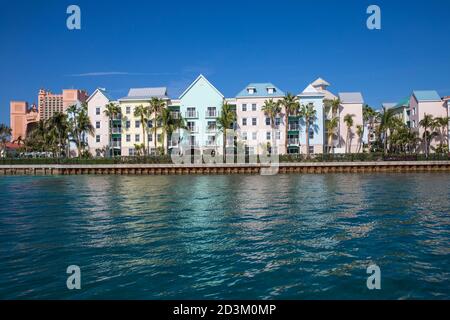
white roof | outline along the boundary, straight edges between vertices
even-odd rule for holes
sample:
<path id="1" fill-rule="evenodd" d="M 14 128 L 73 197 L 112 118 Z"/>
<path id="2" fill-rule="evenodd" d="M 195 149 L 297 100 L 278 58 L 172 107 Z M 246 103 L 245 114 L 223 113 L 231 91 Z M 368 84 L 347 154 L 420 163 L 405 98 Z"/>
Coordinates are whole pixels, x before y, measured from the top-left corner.
<path id="1" fill-rule="evenodd" d="M 364 102 L 362 95 L 360 92 L 342 92 L 344 93 L 339 93 L 339 97 L 342 103 L 353 104 L 363 104 Z"/>
<path id="2" fill-rule="evenodd" d="M 329 83 L 323 79 L 319 77 L 319 78 L 315 80 L 312 84 L 312 86 L 316 87 L 319 86 L 330 86 L 330 83 Z"/>

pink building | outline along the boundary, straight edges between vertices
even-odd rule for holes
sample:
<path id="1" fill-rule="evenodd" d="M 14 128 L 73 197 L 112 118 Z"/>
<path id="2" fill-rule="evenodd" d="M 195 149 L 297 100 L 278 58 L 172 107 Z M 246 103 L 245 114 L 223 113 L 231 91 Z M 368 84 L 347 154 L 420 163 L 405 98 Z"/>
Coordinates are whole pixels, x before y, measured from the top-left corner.
<path id="1" fill-rule="evenodd" d="M 52 117 L 56 113 L 61 112 L 65 112 L 69 106 L 79 103 L 85 103 L 88 97 L 87 92 L 83 90 L 71 89 L 64 89 L 62 94 L 54 94 L 41 88 L 38 95 L 38 102 L 39 112 L 42 119 L 46 120 Z"/>
<path id="2" fill-rule="evenodd" d="M 427 91 L 413 91 L 410 98 L 409 109 L 410 113 L 409 117 L 410 121 L 411 129 L 418 132 L 420 138 L 424 137 L 423 136 L 424 130 L 420 125 L 420 121 L 424 118 L 425 115 L 430 115 L 434 118 L 441 117 L 447 117 L 448 113 L 445 103 L 441 98 L 437 92 L 433 90 L 429 90 Z M 432 148 L 431 149 L 439 144 L 439 137 L 437 137 L 432 140 L 430 144 Z M 419 147 L 421 151 L 424 151 L 425 146 L 423 144 Z"/>

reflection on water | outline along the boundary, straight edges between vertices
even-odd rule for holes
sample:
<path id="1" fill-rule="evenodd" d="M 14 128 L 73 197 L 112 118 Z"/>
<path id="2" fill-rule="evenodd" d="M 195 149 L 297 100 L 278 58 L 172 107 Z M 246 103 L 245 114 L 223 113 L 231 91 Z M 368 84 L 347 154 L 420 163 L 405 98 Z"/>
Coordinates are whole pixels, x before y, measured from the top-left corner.
<path id="1" fill-rule="evenodd" d="M 309 298 L 388 298 L 450 298 L 450 220 L 449 216 L 450 174 L 350 174 L 251 176 L 116 176 L 0 177 L 1 194 L 0 223 L 0 298 L 112 298 L 173 299 L 223 298 L 227 299 L 270 298 L 300 299 Z M 382 269 L 382 291 L 373 292 L 366 289 L 366 267 L 373 262 Z M 66 269 L 69 264 L 80 265 L 82 272 L 82 291 L 70 291 L 65 288 Z"/>

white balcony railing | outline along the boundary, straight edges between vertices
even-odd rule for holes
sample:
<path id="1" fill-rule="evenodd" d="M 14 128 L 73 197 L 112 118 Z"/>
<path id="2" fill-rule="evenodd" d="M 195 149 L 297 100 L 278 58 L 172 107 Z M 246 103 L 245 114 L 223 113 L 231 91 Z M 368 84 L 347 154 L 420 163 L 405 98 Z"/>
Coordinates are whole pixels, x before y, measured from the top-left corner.
<path id="1" fill-rule="evenodd" d="M 180 115 L 180 113 L 178 112 L 172 112 L 170 113 L 172 118 L 175 119 L 179 119 Z"/>
<path id="2" fill-rule="evenodd" d="M 112 143 L 112 147 L 115 148 L 121 148 L 121 142 L 119 141 L 113 141 Z"/>
<path id="3" fill-rule="evenodd" d="M 191 133 L 198 133 L 198 127 L 194 126 L 188 126 L 188 131 Z"/>
<path id="4" fill-rule="evenodd" d="M 121 134 L 121 128 L 112 128 L 112 134 Z"/>
<path id="5" fill-rule="evenodd" d="M 288 145 L 299 145 L 299 139 L 297 138 L 292 138 L 288 139 Z"/>
<path id="6" fill-rule="evenodd" d="M 300 128 L 300 126 L 298 125 L 289 125 L 288 130 L 291 131 L 298 131 Z"/>
<path id="7" fill-rule="evenodd" d="M 206 130 L 208 132 L 213 133 L 218 131 L 218 130 L 217 126 L 208 126 Z"/>
<path id="8" fill-rule="evenodd" d="M 208 118 L 214 118 L 218 117 L 218 112 L 215 110 L 209 110 L 205 112 L 205 117 Z"/>
<path id="9" fill-rule="evenodd" d="M 196 111 L 188 111 L 186 112 L 185 113 L 185 118 L 189 118 L 187 119 L 192 118 L 190 119 L 194 118 L 198 118 L 198 112 Z"/>

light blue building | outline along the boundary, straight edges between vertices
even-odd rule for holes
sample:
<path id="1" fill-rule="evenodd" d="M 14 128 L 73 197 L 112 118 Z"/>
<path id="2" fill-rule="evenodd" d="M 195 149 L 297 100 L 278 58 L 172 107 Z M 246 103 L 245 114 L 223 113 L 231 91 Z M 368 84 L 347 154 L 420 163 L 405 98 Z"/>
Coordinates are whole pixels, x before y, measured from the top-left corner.
<path id="1" fill-rule="evenodd" d="M 324 106 L 323 101 L 325 96 L 324 92 L 314 87 L 310 84 L 303 92 L 297 95 L 300 105 L 305 105 L 312 104 L 317 115 L 312 120 L 309 130 L 309 150 L 310 154 L 319 153 L 323 153 L 324 149 L 324 143 L 325 139 L 324 134 Z M 288 153 L 306 153 L 306 124 L 304 118 L 296 116 L 289 116 L 288 141 Z"/>
<path id="2" fill-rule="evenodd" d="M 219 131 L 216 121 L 220 114 L 221 109 L 225 99 L 222 93 L 216 88 L 201 74 L 179 97 L 179 110 L 182 116 L 185 120 L 188 128 L 188 134 L 189 144 L 191 148 L 199 152 L 209 152 L 213 150 L 220 153 L 222 149 L 222 135 Z"/>

